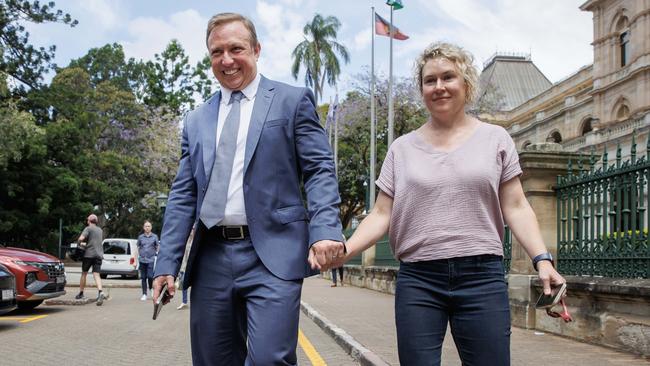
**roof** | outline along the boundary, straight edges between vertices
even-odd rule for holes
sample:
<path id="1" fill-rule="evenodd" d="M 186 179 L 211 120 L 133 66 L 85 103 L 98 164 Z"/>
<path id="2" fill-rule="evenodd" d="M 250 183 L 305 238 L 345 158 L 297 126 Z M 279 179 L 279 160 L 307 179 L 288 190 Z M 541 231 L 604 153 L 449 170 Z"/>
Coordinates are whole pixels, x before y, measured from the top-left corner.
<path id="1" fill-rule="evenodd" d="M 551 87 L 552 83 L 546 77 L 534 64 L 529 55 L 501 54 L 495 54 L 484 64 L 484 68 L 480 76 L 479 83 L 479 104 L 483 99 L 483 104 L 488 103 L 493 110 L 503 111 L 507 111 L 511 110 Z"/>

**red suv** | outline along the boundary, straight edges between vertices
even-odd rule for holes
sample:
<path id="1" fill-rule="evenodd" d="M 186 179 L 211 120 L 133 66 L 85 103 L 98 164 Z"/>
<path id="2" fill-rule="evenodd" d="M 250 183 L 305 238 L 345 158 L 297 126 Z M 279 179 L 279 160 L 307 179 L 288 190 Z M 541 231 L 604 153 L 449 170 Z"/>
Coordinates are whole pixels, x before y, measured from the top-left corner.
<path id="1" fill-rule="evenodd" d="M 57 297 L 65 294 L 65 287 L 66 281 L 64 264 L 58 259 L 48 254 L 26 249 L 0 247 L 0 263 L 9 269 L 15 275 L 17 305 L 19 309 L 32 309 L 39 305 L 46 299 Z"/>

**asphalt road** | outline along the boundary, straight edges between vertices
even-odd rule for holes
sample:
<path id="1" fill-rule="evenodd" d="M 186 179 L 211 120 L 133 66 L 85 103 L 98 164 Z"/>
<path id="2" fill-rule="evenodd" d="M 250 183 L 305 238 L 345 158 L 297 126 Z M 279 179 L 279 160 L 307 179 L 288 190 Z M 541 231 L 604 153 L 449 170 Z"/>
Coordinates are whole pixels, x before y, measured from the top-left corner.
<path id="1" fill-rule="evenodd" d="M 124 280 L 117 277 L 110 277 L 105 283 L 105 290 L 110 297 L 101 307 L 92 302 L 82 305 L 42 305 L 29 312 L 15 311 L 0 317 L 0 362 L 3 366 L 52 365 L 109 365 L 113 366 L 128 365 L 191 365 L 189 330 L 189 310 L 175 310 L 180 301 L 180 296 L 175 297 L 172 302 L 163 309 L 158 320 L 152 321 L 152 301 L 140 301 L 139 280 Z M 299 365 L 333 365 L 350 366 L 358 364 L 327 335 L 307 317 L 301 314 L 300 327 L 301 333 L 297 349 Z M 68 267 L 68 281 L 67 294 L 59 299 L 64 303 L 74 303 L 73 299 L 78 290 L 79 269 L 74 267 Z M 87 297 L 94 298 L 97 293 L 96 288 L 88 288 L 85 292 Z M 87 281 L 92 284 L 91 275 Z"/>

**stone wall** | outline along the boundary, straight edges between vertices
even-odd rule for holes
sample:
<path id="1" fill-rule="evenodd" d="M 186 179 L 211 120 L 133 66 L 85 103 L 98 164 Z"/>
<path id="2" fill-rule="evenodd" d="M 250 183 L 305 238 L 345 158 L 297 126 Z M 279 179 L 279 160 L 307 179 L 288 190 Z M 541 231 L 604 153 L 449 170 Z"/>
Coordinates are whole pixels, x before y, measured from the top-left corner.
<path id="1" fill-rule="evenodd" d="M 509 274 L 507 278 L 509 290 L 512 325 L 528 329 L 535 329 L 564 336 L 586 342 L 601 345 L 644 356 L 650 357 L 650 280 L 633 280 L 572 276 L 566 276 L 568 291 L 567 304 L 574 321 L 566 324 L 560 319 L 550 317 L 542 310 L 535 309 L 534 305 L 542 291 L 541 284 L 535 275 Z M 373 266 L 364 268 L 358 265 L 346 265 L 344 272 L 344 284 L 367 288 L 394 295 L 398 269 L 394 267 L 385 267 Z M 322 274 L 323 278 L 331 279 L 331 271 Z"/>

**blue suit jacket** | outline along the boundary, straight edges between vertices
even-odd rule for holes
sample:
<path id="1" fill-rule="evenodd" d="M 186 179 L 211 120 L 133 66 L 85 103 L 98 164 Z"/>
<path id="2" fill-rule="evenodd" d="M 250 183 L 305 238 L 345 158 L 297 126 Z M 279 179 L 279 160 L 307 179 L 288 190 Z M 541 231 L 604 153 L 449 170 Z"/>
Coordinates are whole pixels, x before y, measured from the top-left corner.
<path id="1" fill-rule="evenodd" d="M 326 239 L 341 241 L 341 226 L 338 207 L 340 200 L 331 151 L 324 131 L 319 122 L 312 93 L 309 89 L 294 87 L 267 79 L 262 75 L 254 104 L 246 143 L 243 185 L 246 212 L 252 243 L 263 264 L 277 277 L 287 280 L 299 279 L 314 274 L 307 262 L 309 248 L 315 242 Z M 208 184 L 215 157 L 217 121 L 221 94 L 219 91 L 206 102 L 186 115 L 182 134 L 181 155 L 178 172 L 172 185 L 165 214 L 155 275 L 177 275 L 181 264 L 187 239 L 192 227 L 198 223 L 199 213 Z M 191 285 L 193 271 L 201 271 L 192 265 L 202 243 L 203 232 L 197 229 L 189 256 L 183 284 L 185 289 Z M 307 196 L 301 195 L 301 183 Z"/>

